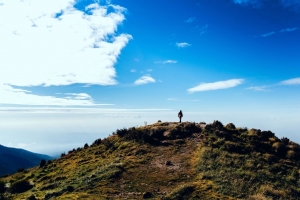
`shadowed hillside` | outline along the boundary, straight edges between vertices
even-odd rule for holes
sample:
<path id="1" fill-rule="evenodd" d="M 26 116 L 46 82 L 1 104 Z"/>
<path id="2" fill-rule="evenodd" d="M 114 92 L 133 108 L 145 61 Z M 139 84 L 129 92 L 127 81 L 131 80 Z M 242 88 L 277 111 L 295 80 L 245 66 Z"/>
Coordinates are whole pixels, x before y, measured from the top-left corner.
<path id="1" fill-rule="evenodd" d="M 13 148 L 7 147 L 0 145 L 0 175 L 14 173 L 19 169 L 32 167 L 38 165 L 42 159 L 47 159 L 45 160 L 53 159 L 49 156 L 35 153 L 27 151 L 23 149 Z"/>
<path id="2" fill-rule="evenodd" d="M 300 146 L 286 138 L 279 139 L 270 131 L 263 131 L 255 129 L 237 128 L 231 123 L 225 126 L 220 122 L 216 121 L 211 124 L 185 122 L 181 123 L 161 122 L 146 126 L 118 130 L 107 138 L 97 140 L 90 146 L 86 145 L 81 148 L 73 149 L 66 154 L 62 154 L 61 158 L 46 163 L 40 166 L 0 179 L 0 191 L 5 199 L 163 199 L 167 200 L 176 199 L 249 199 L 256 200 L 279 199 L 300 199 L 299 164 L 299 152 Z"/>

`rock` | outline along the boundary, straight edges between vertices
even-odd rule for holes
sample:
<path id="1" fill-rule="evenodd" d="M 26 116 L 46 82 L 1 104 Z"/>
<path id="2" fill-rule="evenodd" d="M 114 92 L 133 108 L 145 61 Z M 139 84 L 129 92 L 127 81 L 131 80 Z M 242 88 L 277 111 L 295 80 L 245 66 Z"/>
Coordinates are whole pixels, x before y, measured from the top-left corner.
<path id="1" fill-rule="evenodd" d="M 143 194 L 143 199 L 146 199 L 154 197 L 153 196 L 151 192 L 146 192 L 144 193 Z"/>

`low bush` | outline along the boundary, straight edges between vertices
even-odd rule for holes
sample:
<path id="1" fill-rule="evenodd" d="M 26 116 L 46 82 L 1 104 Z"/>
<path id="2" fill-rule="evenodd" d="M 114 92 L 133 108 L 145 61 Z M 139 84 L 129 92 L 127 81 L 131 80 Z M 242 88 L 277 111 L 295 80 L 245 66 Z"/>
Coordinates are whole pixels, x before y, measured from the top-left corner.
<path id="1" fill-rule="evenodd" d="M 22 181 L 18 181 L 14 183 L 13 183 L 9 189 L 9 192 L 13 194 L 16 193 L 21 193 L 25 192 L 29 190 L 33 187 L 29 182 L 28 180 L 20 180 Z"/>
<path id="2" fill-rule="evenodd" d="M 4 193 L 6 190 L 5 183 L 1 181 L 0 182 L 0 194 Z"/>
<path id="3" fill-rule="evenodd" d="M 229 123 L 224 127 L 227 129 L 231 130 L 235 130 L 236 128 L 234 124 L 233 123 Z"/>
<path id="4" fill-rule="evenodd" d="M 46 160 L 44 159 L 43 158 L 40 162 L 40 166 L 39 164 L 40 168 L 41 168 L 45 166 L 46 166 Z"/>

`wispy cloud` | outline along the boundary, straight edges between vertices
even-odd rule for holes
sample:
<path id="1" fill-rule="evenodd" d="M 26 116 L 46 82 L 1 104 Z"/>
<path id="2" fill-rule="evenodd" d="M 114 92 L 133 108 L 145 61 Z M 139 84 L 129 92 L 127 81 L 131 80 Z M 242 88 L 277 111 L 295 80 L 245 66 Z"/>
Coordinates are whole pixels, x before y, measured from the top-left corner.
<path id="1" fill-rule="evenodd" d="M 272 87 L 270 86 L 254 86 L 252 87 L 245 88 L 248 90 L 259 91 L 270 91 L 266 88 Z"/>
<path id="2" fill-rule="evenodd" d="M 187 23 L 191 23 L 195 21 L 196 19 L 196 17 L 191 17 L 183 22 Z"/>
<path id="3" fill-rule="evenodd" d="M 206 91 L 215 90 L 226 89 L 230 88 L 235 87 L 243 83 L 244 80 L 242 79 L 232 79 L 224 81 L 219 81 L 211 83 L 202 83 L 195 87 L 191 88 L 187 90 L 190 93 Z"/>
<path id="4" fill-rule="evenodd" d="M 300 85 L 300 76 L 299 78 L 295 78 L 286 80 L 280 82 L 279 84 L 284 85 Z"/>
<path id="5" fill-rule="evenodd" d="M 197 102 L 201 100 L 183 100 L 176 98 L 169 98 L 166 100 L 171 101 L 175 101 L 188 102 Z"/>
<path id="6" fill-rule="evenodd" d="M 0 104 L 26 104 L 30 105 L 41 104 L 57 105 L 59 102 L 63 105 L 70 103 L 71 105 L 92 104 L 90 100 L 72 99 L 68 99 L 49 96 L 42 96 L 30 93 L 30 87 L 35 86 L 65 86 L 73 84 L 98 85 L 112 85 L 117 84 L 116 78 L 116 71 L 114 66 L 121 51 L 132 37 L 127 34 L 117 34 L 117 28 L 125 19 L 123 13 L 126 9 L 119 6 L 113 5 L 108 5 L 102 6 L 97 3 L 86 5 L 85 10 L 80 10 L 75 6 L 77 2 L 76 0 L 37 0 L 26 1 L 8 0 L 4 0 L 4 2 L 0 7 L 0 25 L 1 29 L 0 46 L 0 53 L 1 57 L 0 62 L 1 69 L 0 78 Z M 27 87 L 26 91 L 20 91 L 17 86 L 22 87 Z M 16 12 L 15 8 L 19 8 L 23 12 Z M 109 8 L 112 12 L 106 12 Z"/>
<path id="7" fill-rule="evenodd" d="M 149 72 L 154 71 L 152 69 L 148 69 L 145 71 Z"/>
<path id="8" fill-rule="evenodd" d="M 255 7 L 261 7 L 263 3 L 264 0 L 233 0 L 234 3 L 239 4 L 243 6 L 250 6 L 248 5 Z"/>
<path id="9" fill-rule="evenodd" d="M 261 37 L 268 37 L 275 34 L 275 32 L 273 31 L 265 34 L 262 34 Z"/>
<path id="10" fill-rule="evenodd" d="M 279 32 L 290 32 L 295 31 L 299 29 L 298 27 L 293 27 L 295 28 L 288 28 L 280 30 Z"/>
<path id="11" fill-rule="evenodd" d="M 135 69 L 131 69 L 130 72 L 135 73 L 137 71 Z"/>
<path id="12" fill-rule="evenodd" d="M 155 64 L 174 64 L 178 62 L 175 60 L 166 60 L 164 61 L 155 61 Z"/>
<path id="13" fill-rule="evenodd" d="M 141 85 L 150 83 L 154 83 L 157 81 L 149 75 L 144 75 L 146 76 L 143 76 L 138 79 L 133 83 L 136 85 Z"/>
<path id="14" fill-rule="evenodd" d="M 176 45 L 177 47 L 182 48 L 187 47 L 192 45 L 186 42 L 182 42 L 180 43 L 176 43 Z"/>
<path id="15" fill-rule="evenodd" d="M 91 96 L 85 93 L 66 93 L 64 94 L 69 96 L 65 97 L 65 99 L 81 100 L 91 100 L 92 98 Z"/>
<path id="16" fill-rule="evenodd" d="M 252 6 L 256 8 L 261 8 L 263 6 L 267 6 L 269 2 L 272 2 L 273 4 L 273 1 L 259 0 L 233 0 L 234 3 L 244 6 Z M 298 0 L 278 0 L 280 4 L 284 7 L 291 7 L 295 9 L 295 10 L 299 10 L 300 6 L 300 1 Z"/>
<path id="17" fill-rule="evenodd" d="M 4 84 L 0 85 L 0 97 L 1 95 L 0 105 L 2 104 L 6 104 L 29 105 L 35 105 L 33 106 L 40 105 L 63 106 L 88 106 L 99 105 L 101 104 L 96 104 L 93 100 L 88 94 L 82 93 L 77 94 L 73 93 L 68 93 L 64 95 L 62 96 L 64 97 L 48 96 L 42 96 L 33 94 L 29 91 L 20 89 L 13 88 L 12 86 Z"/>
<path id="18" fill-rule="evenodd" d="M 286 28 L 281 30 L 277 32 L 278 31 L 274 31 L 260 35 L 260 37 L 267 37 L 277 34 L 275 33 L 279 33 L 290 32 L 295 31 L 299 29 L 298 27 L 295 27 L 291 28 Z"/>
<path id="19" fill-rule="evenodd" d="M 196 27 L 199 31 L 201 35 L 207 32 L 208 28 L 208 25 L 207 24 L 201 27 L 200 26 Z"/>

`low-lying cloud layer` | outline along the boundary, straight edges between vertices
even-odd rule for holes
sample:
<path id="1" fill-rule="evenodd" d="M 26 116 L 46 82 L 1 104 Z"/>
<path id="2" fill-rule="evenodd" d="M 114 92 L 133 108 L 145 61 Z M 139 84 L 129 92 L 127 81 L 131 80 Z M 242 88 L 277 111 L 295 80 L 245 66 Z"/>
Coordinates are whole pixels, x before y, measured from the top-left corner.
<path id="1" fill-rule="evenodd" d="M 101 6 L 96 3 L 85 6 L 85 10 L 80 10 L 76 8 L 76 3 L 81 3 L 74 0 L 29 0 L 25 1 L 11 0 L 2 0 L 2 4 L 0 4 L 0 25 L 1 29 L 0 46 L 0 53 L 1 57 L 0 62 L 1 69 L 0 78 L 0 104 L 46 105 L 93 105 L 94 103 L 91 97 L 87 98 L 69 98 L 70 94 L 62 98 L 51 96 L 41 96 L 33 94 L 29 91 L 31 86 L 65 86 L 77 83 L 81 84 L 110 85 L 117 84 L 116 78 L 116 72 L 114 67 L 121 50 L 132 37 L 127 34 L 115 34 L 118 26 L 125 19 L 123 13 L 125 9 L 119 6 L 111 5 Z M 26 91 L 19 89 L 15 86 L 23 87 L 27 87 Z"/>

